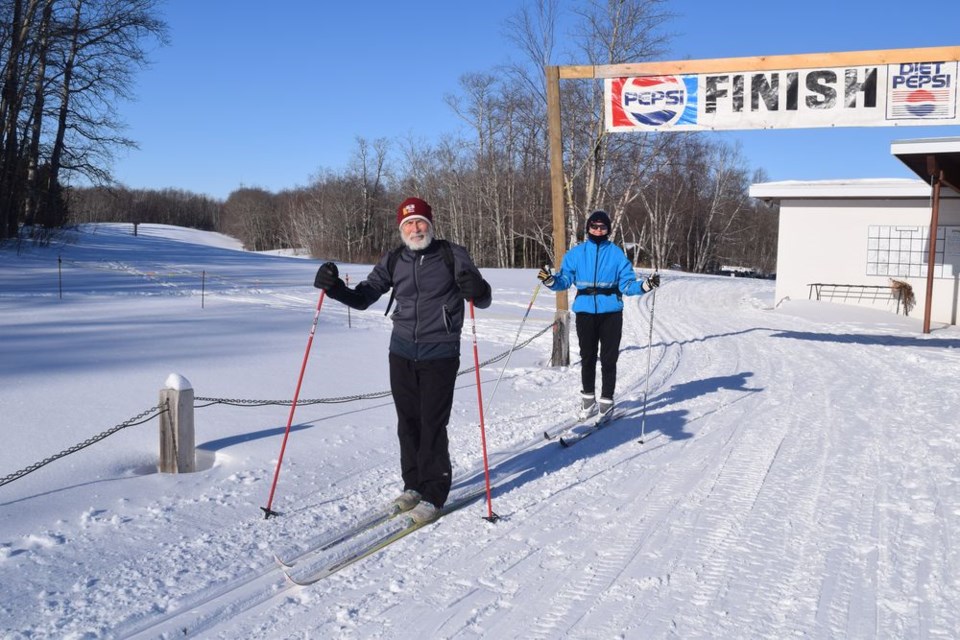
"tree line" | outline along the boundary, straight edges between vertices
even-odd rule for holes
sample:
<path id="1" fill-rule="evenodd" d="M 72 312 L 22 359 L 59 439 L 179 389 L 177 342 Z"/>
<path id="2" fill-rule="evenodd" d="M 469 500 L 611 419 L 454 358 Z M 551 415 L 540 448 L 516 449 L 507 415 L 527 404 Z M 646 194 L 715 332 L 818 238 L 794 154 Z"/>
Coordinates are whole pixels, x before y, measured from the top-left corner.
<path id="1" fill-rule="evenodd" d="M 159 0 L 0 0 L 0 205 L 0 239 L 18 235 L 20 225 L 57 228 L 69 218 L 63 195 L 64 174 L 86 177 L 95 183 L 109 180 L 109 164 L 116 149 L 134 146 L 134 142 L 124 137 L 116 109 L 118 100 L 128 98 L 134 72 L 146 63 L 145 47 L 152 41 L 165 42 L 167 25 L 155 15 Z"/>
<path id="2" fill-rule="evenodd" d="M 152 221 L 211 228 L 240 238 L 248 249 L 305 248 L 316 258 L 369 263 L 399 243 L 394 212 L 398 203 L 411 194 L 427 199 L 434 208 L 438 235 L 466 246 L 482 267 L 533 267 L 556 263 L 553 242 L 544 67 L 554 59 L 569 58 L 579 64 L 603 65 L 661 59 L 665 44 L 664 29 L 672 18 L 666 0 L 581 1 L 533 0 L 510 19 L 505 34 L 521 58 L 491 71 L 467 73 L 445 101 L 465 126 L 461 133 L 444 135 L 434 142 L 358 138 L 347 167 L 319 172 L 307 185 L 275 193 L 256 187 L 240 187 L 222 201 L 174 190 L 146 192 L 117 186 L 70 189 L 66 201 L 71 221 L 105 220 Z M 751 171 L 737 148 L 707 133 L 670 132 L 611 134 L 604 130 L 603 82 L 595 80 L 561 81 L 564 174 L 565 234 L 570 244 L 582 238 L 584 218 L 594 209 L 605 208 L 613 222 L 611 238 L 625 247 L 637 265 L 708 272 L 728 263 L 770 273 L 775 267 L 777 214 L 748 196 L 749 183 L 764 180 L 763 173 Z"/>

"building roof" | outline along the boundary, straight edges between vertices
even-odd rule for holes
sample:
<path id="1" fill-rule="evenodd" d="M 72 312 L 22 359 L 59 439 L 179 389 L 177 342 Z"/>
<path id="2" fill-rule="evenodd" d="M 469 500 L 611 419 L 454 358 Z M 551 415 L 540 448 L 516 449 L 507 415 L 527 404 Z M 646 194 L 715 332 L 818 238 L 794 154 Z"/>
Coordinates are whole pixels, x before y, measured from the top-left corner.
<path id="1" fill-rule="evenodd" d="M 893 141 L 890 152 L 918 175 L 918 179 L 849 179 L 806 181 L 783 181 L 753 184 L 748 192 L 751 197 L 772 201 L 787 199 L 910 198 L 929 198 L 931 194 L 931 179 L 942 170 L 944 184 L 952 189 L 942 192 L 941 198 L 960 198 L 960 137 Z"/>
<path id="2" fill-rule="evenodd" d="M 754 184 L 750 186 L 749 195 L 754 198 L 777 201 L 785 199 L 817 199 L 910 198 L 930 198 L 931 186 L 920 179 L 905 178 L 891 179 L 849 179 L 806 181 L 780 181 Z"/>
<path id="3" fill-rule="evenodd" d="M 930 184 L 932 179 L 942 171 L 942 182 L 956 192 L 960 192 L 960 137 L 894 141 L 891 145 L 891 153 L 899 159 L 926 183 Z"/>

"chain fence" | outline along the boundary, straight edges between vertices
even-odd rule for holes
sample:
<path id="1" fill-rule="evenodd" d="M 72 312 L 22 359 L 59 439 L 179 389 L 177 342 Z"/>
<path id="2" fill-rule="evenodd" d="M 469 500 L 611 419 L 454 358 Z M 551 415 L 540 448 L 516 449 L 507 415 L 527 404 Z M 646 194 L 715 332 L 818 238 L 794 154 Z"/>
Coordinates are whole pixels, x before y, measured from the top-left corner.
<path id="1" fill-rule="evenodd" d="M 150 408 L 107 430 L 30 466 L 0 478 L 0 487 L 19 479 L 53 462 L 92 445 L 126 428 L 146 423 L 170 410 L 163 403 Z M 293 404 L 293 400 L 265 400 L 194 397 L 194 408 L 203 408 L 218 404 L 249 407 L 274 405 L 289 406 Z M 297 400 L 297 406 L 346 403 L 361 400 L 382 398 L 392 395 L 390 390 L 347 396 L 328 398 Z M 507 358 L 512 352 L 523 348 L 555 327 L 558 323 L 554 322 L 511 349 L 480 363 L 481 368 Z M 476 367 L 472 366 L 458 371 L 458 377 L 475 371 Z"/>
<path id="2" fill-rule="evenodd" d="M 195 408 L 202 408 L 217 404 L 236 406 L 264 406 L 269 405 L 288 406 L 292 405 L 293 400 L 265 400 L 235 399 L 204 397 L 195 397 L 195 402 L 203 402 L 207 404 L 195 405 Z M 387 397 L 391 395 L 391 390 L 370 393 L 328 398 L 310 399 L 301 399 L 297 400 L 297 406 L 303 406 L 321 404 L 334 404 L 351 402 L 359 400 L 376 399 Z M 479 364 L 481 368 L 500 361 L 509 356 L 511 352 L 521 349 L 549 331 L 557 324 L 554 322 L 524 341 L 519 343 L 511 350 L 506 351 Z M 475 365 L 461 370 L 457 373 L 458 377 L 475 371 Z"/>
<path id="3" fill-rule="evenodd" d="M 137 415 L 99 434 L 21 470 L 0 478 L 0 487 L 27 475 L 50 463 L 90 446 L 123 429 L 145 423 L 168 411 L 168 408 L 162 405 L 158 405 L 149 408 Z"/>

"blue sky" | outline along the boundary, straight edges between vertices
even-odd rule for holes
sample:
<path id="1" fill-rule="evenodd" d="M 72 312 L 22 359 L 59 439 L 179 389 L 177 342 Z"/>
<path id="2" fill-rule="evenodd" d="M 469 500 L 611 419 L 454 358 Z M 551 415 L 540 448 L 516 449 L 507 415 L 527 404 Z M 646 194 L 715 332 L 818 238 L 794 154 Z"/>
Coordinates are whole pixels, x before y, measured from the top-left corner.
<path id="1" fill-rule="evenodd" d="M 487 72 L 516 55 L 503 35 L 503 21 L 524 4 L 524 0 L 499 0 L 489 3 L 430 0 L 355 2 L 228 0 L 167 0 L 163 16 L 170 26 L 171 45 L 152 51 L 152 66 L 137 75 L 136 101 L 118 105 L 129 135 L 141 148 L 120 153 L 113 168 L 118 181 L 132 188 L 178 188 L 222 198 L 243 185 L 277 191 L 304 185 L 321 170 L 346 168 L 358 138 L 406 138 L 431 141 L 462 126 L 443 99 L 458 90 L 462 73 Z M 743 0 L 735 3 L 675 2 L 671 9 L 677 16 L 665 29 L 672 34 L 667 60 L 734 57 L 957 45 L 960 40 L 960 5 L 942 4 L 927 13 L 902 2 L 847 0 L 808 0 L 797 3 Z M 750 168 L 765 168 L 771 180 L 882 177 L 913 177 L 889 152 L 893 140 L 960 135 L 959 127 L 898 127 L 724 132 L 712 134 L 739 143 Z M 557 59 L 562 64 L 582 61 Z"/>

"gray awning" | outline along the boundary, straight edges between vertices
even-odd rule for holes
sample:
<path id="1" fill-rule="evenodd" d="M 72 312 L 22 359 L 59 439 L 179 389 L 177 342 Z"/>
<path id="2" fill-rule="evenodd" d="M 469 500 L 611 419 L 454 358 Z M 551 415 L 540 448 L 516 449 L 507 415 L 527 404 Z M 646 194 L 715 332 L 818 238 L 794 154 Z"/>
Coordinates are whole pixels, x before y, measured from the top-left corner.
<path id="1" fill-rule="evenodd" d="M 894 141 L 891 145 L 891 153 L 896 157 L 928 184 L 942 172 L 942 183 L 960 194 L 960 137 Z"/>

